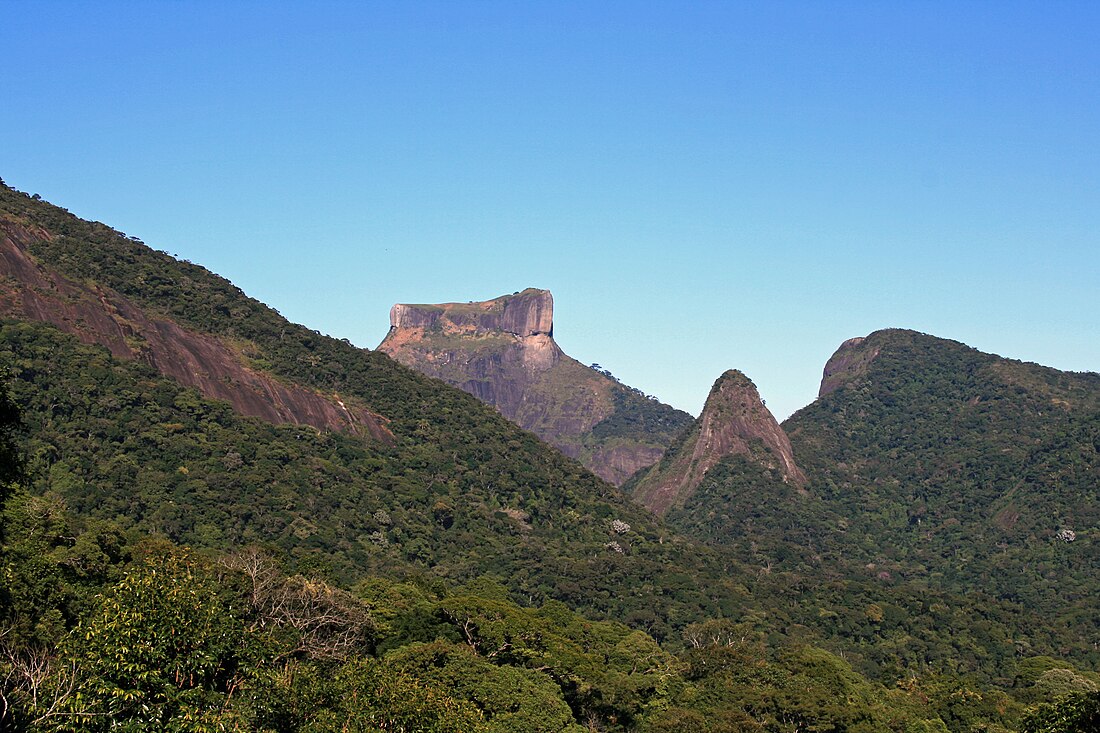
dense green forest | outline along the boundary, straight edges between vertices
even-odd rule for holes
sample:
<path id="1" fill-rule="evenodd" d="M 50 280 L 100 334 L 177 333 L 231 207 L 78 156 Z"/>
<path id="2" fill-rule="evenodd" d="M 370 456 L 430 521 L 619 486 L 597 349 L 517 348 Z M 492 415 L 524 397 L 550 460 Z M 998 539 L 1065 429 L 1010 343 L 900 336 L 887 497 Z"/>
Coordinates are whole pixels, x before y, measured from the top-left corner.
<path id="1" fill-rule="evenodd" d="M 118 290 L 148 310 L 236 344 L 252 368 L 359 401 L 388 419 L 394 443 L 244 417 L 136 361 L 123 361 L 39 322 L 0 321 L 0 356 L 11 391 L 0 402 L 0 485 L 5 499 L 0 604 L 4 721 L 29 730 L 100 730 L 113 720 L 125 730 L 274 730 L 937 731 L 1057 730 L 1095 712 L 1097 642 L 1081 630 L 1096 629 L 1088 514 L 1096 505 L 1077 468 L 1095 470 L 1096 412 L 1019 442 L 1038 496 L 1016 489 L 1047 513 L 1063 511 L 1065 483 L 1082 493 L 1072 544 L 1032 528 L 1023 545 L 1032 569 L 1066 594 L 1056 605 L 1041 584 L 1011 594 L 964 563 L 945 573 L 946 546 L 873 534 L 883 516 L 908 530 L 882 490 L 897 478 L 871 465 L 874 441 L 844 422 L 866 457 L 831 458 L 845 440 L 811 435 L 808 413 L 795 416 L 799 460 L 812 476 L 810 495 L 791 492 L 733 460 L 714 468 L 694 505 L 669 526 L 471 397 L 369 352 L 292 324 L 211 273 L 5 188 L 0 214 L 47 232 L 32 248 L 39 261 L 79 280 Z M 663 416 L 638 414 L 638 423 L 610 428 L 648 430 Z M 930 498 L 916 526 L 946 510 Z M 1067 401 L 1078 384 L 1049 378 Z M 839 404 L 857 380 L 819 403 Z M 1012 526 L 1041 527 L 1030 514 Z M 971 446 L 977 466 L 988 446 Z M 967 552 L 965 526 L 954 542 Z M 932 425 L 916 433 L 931 442 Z"/>
<path id="2" fill-rule="evenodd" d="M 115 360 L 101 347 L 86 346 L 42 323 L 12 322 L 0 326 L 0 356 L 12 371 L 14 394 L 24 407 L 31 434 L 27 448 L 37 493 L 53 493 L 79 514 L 106 519 L 197 547 L 223 548 L 251 543 L 272 543 L 303 567 L 323 567 L 327 576 L 349 582 L 374 569 L 433 576 L 458 582 L 488 574 L 505 579 L 520 595 L 538 600 L 554 597 L 590 611 L 632 620 L 660 636 L 675 634 L 673 621 L 729 610 L 721 599 L 732 593 L 700 588 L 693 578 L 710 577 L 719 588 L 714 561 L 672 537 L 659 524 L 583 469 L 458 391 L 441 388 L 477 408 L 463 416 L 470 422 L 442 445 L 426 440 L 391 447 L 352 436 L 241 417 L 224 404 L 207 400 L 139 363 Z"/>
<path id="3" fill-rule="evenodd" d="M 82 345 L 47 325 L 25 322 L 0 326 L 0 356 L 12 367 L 14 395 L 26 409 L 26 446 L 34 493 L 51 497 L 79 515 L 195 547 L 224 550 L 255 543 L 278 551 L 291 569 L 351 585 L 372 571 L 455 584 L 486 576 L 498 578 L 529 604 L 555 599 L 592 615 L 619 619 L 673 645 L 684 627 L 711 618 L 736 618 L 760 638 L 814 640 L 848 656 L 861 672 L 886 680 L 924 669 L 976 675 L 985 683 L 1010 684 L 1019 643 L 1035 653 L 1079 658 L 1090 650 L 1071 629 L 1054 628 L 1032 610 L 978 593 L 954 596 L 920 583 L 896 583 L 797 553 L 809 530 L 760 523 L 753 548 L 704 548 L 679 539 L 630 504 L 591 498 L 565 477 L 552 477 L 541 495 L 529 477 L 512 478 L 507 444 L 494 453 L 489 430 L 475 433 L 485 451 L 468 471 L 449 456 L 411 463 L 409 450 L 367 442 L 357 437 L 268 423 L 237 415 L 224 404 L 208 401 L 139 363 L 114 360 L 100 347 Z M 769 511 L 775 502 L 743 493 L 742 505 L 756 514 Z M 510 486 L 517 494 L 509 504 L 498 500 Z M 495 492 L 484 494 L 484 476 L 493 477 Z M 574 466 L 552 451 L 546 457 Z"/>
<path id="4" fill-rule="evenodd" d="M 532 732 L 595 731 L 709 732 L 772 731 L 1008 731 L 1077 731 L 1100 713 L 1100 677 L 1046 657 L 1021 663 L 1011 696 L 947 675 L 912 676 L 887 687 L 860 676 L 842 657 L 805 643 L 773 644 L 727 619 L 687 625 L 680 645 L 662 647 L 650 635 L 616 621 L 590 621 L 556 600 L 536 606 L 519 604 L 502 585 L 481 579 L 451 589 L 436 581 L 366 577 L 350 588 L 286 569 L 284 558 L 251 545 L 229 553 L 197 553 L 164 540 L 140 536 L 109 522 L 78 520 L 56 498 L 18 493 L 3 512 L 3 655 L 0 659 L 0 726 L 19 731 L 167 730 Z"/>
<path id="5" fill-rule="evenodd" d="M 892 330 L 875 333 L 851 350 L 861 366 L 842 376 L 844 384 L 794 415 L 784 424 L 801 465 L 813 479 L 812 489 L 844 532 L 842 549 L 857 562 L 874 563 L 883 571 L 963 594 L 977 587 L 993 596 L 1025 605 L 1080 631 L 1092 644 L 1100 643 L 1100 604 L 1096 604 L 1100 563 L 1096 529 L 1100 524 L 1100 374 L 1069 373 L 986 354 L 958 343 L 909 331 Z"/>

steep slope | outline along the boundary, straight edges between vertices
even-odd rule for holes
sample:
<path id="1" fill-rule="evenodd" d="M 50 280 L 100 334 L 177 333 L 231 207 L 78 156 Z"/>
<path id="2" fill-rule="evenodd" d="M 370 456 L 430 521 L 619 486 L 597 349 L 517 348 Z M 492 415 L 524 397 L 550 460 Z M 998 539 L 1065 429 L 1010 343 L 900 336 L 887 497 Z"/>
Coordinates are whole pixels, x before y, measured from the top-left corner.
<path id="1" fill-rule="evenodd" d="M 151 323 L 162 321 L 228 346 L 246 368 L 274 382 L 379 414 L 393 440 L 368 439 L 364 433 L 308 427 L 246 415 L 226 401 L 212 400 L 163 372 L 164 361 L 113 355 L 108 345 L 82 342 L 93 330 L 60 327 L 26 316 L 0 323 L 0 358 L 28 427 L 22 444 L 32 472 L 36 521 L 52 524 L 56 507 L 66 503 L 88 529 L 117 521 L 133 535 L 150 532 L 206 549 L 258 543 L 279 554 L 288 570 L 353 582 L 376 571 L 438 589 L 483 576 L 500 579 L 515 597 L 533 605 L 555 598 L 598 617 L 613 617 L 664 639 L 675 639 L 686 624 L 708 618 L 734 620 L 741 639 L 821 640 L 885 683 L 929 669 L 974 673 L 986 680 L 1010 675 L 1018 643 L 1037 653 L 1091 659 L 1091 626 L 1050 621 L 1018 603 L 990 598 L 979 590 L 955 595 L 927 585 L 854 572 L 840 558 L 827 567 L 783 562 L 767 566 L 763 557 L 689 542 L 581 467 L 469 395 L 403 367 L 387 357 L 297 326 L 200 267 L 176 261 L 102 225 L 82 221 L 55 207 L 0 187 L 0 212 L 34 234 L 23 251 L 57 283 L 124 299 Z M 73 532 L 51 530 L 50 541 L 66 548 L 52 558 L 76 576 L 88 570 L 73 558 L 94 560 L 112 547 L 84 544 Z M 761 521 L 745 542 L 770 531 Z M 779 553 L 783 543 L 761 544 L 765 551 Z"/>
<path id="2" fill-rule="evenodd" d="M 947 590 L 964 592 L 975 587 L 1067 619 L 1100 621 L 1095 602 L 1100 566 L 1100 374 L 1070 373 L 983 353 L 959 343 L 910 331 L 888 330 L 845 342 L 825 366 L 820 398 L 783 424 L 814 493 L 826 500 L 844 532 L 834 539 L 854 561 L 871 563 L 876 572 L 926 579 Z"/>
<path id="3" fill-rule="evenodd" d="M 694 538 L 723 549 L 767 573 L 796 570 L 815 575 L 822 574 L 822 550 L 829 533 L 828 507 L 806 490 L 806 478 L 795 460 L 788 438 L 763 403 L 752 381 L 738 371 L 728 371 L 715 382 L 701 416 L 655 467 L 631 480 L 624 487 L 636 500 L 664 517 L 669 526 Z"/>
<path id="4" fill-rule="evenodd" d="M 277 423 L 291 423 L 364 434 L 381 441 L 393 440 L 383 418 L 360 406 L 347 407 L 337 394 L 326 395 L 292 384 L 286 384 L 248 366 L 229 342 L 182 327 L 169 319 L 151 317 L 110 287 L 72 280 L 36 261 L 28 252 L 34 244 L 49 243 L 55 238 L 48 230 L 28 225 L 9 212 L 0 211 L 0 315 L 48 322 L 88 343 L 103 344 L 115 357 L 141 360 L 185 385 L 196 387 L 204 396 L 229 402 L 239 412 Z"/>
<path id="5" fill-rule="evenodd" d="M 278 552 L 289 570 L 353 583 L 372 573 L 401 577 L 428 588 L 449 588 L 482 575 L 502 581 L 514 597 L 537 604 L 553 598 L 603 618 L 614 618 L 675 644 L 685 624 L 724 617 L 742 638 L 801 643 L 815 640 L 845 655 L 861 670 L 890 685 L 911 670 L 946 669 L 976 674 L 986 681 L 1007 674 L 1017 653 L 1011 644 L 987 645 L 987 638 L 1015 639 L 1034 653 L 1088 660 L 1092 642 L 1079 624 L 1053 624 L 1024 606 L 991 598 L 977 590 L 958 596 L 935 588 L 846 574 L 844 564 L 799 567 L 784 555 L 795 536 L 773 544 L 764 521 L 745 539 L 758 542 L 753 554 L 727 552 L 721 544 L 705 547 L 686 542 L 573 463 L 462 392 L 419 380 L 459 399 L 433 402 L 427 389 L 419 396 L 442 415 L 466 412 L 465 422 L 448 422 L 455 438 L 445 443 L 404 441 L 392 446 L 340 432 L 317 431 L 240 416 L 226 403 L 207 400 L 138 361 L 116 359 L 103 347 L 85 345 L 46 323 L 0 321 L 0 363 L 9 367 L 13 395 L 23 410 L 35 489 L 47 514 L 67 505 L 85 527 L 101 528 L 108 519 L 135 533 L 153 533 L 194 547 L 224 549 L 256 544 Z M 114 551 L 91 544 L 57 555 L 57 563 Z M 49 536 L 68 548 L 72 532 Z M 868 609 L 885 609 L 882 619 L 868 618 Z"/>
<path id="6" fill-rule="evenodd" d="M 0 186 L 0 221 L 5 222 L 3 305 L 6 315 L 3 357 L 33 436 L 27 452 L 35 458 L 36 491 L 59 496 L 86 516 L 113 518 L 191 545 L 217 547 L 253 541 L 278 546 L 296 563 L 315 563 L 348 580 L 370 569 L 427 574 L 450 581 L 490 574 L 506 579 L 513 591 L 532 598 L 558 598 L 595 612 L 626 617 L 643 608 L 654 633 L 671 633 L 669 619 L 700 617 L 716 600 L 661 568 L 689 566 L 721 587 L 718 563 L 669 536 L 666 529 L 580 465 L 540 442 L 471 396 L 407 369 L 387 357 L 298 326 L 201 267 L 172 258 L 101 224 L 82 221 L 64 210 Z M 376 421 L 377 437 L 361 422 L 352 430 L 340 403 L 352 414 Z M 639 603 L 640 594 L 657 594 L 656 587 L 668 590 L 657 602 Z M 610 528 L 615 520 L 631 528 L 624 534 Z"/>
<path id="7" fill-rule="evenodd" d="M 548 290 L 531 289 L 481 302 L 422 305 L 396 304 L 390 311 L 391 330 L 378 348 L 407 366 L 458 387 L 497 408 L 508 419 L 543 438 L 608 481 L 619 485 L 637 470 L 655 462 L 678 432 L 690 422 L 690 416 L 644 395 L 565 355 L 553 339 L 553 297 Z"/>
<path id="8" fill-rule="evenodd" d="M 774 418 L 764 405 L 753 383 L 739 371 L 731 370 L 723 374 L 713 385 L 701 415 L 692 427 L 659 463 L 634 482 L 630 489 L 635 499 L 658 514 L 666 514 L 672 507 L 683 504 L 694 493 L 709 471 L 727 458 L 739 457 L 777 480 L 800 489 L 805 482 L 805 476 L 795 462 L 788 439 Z"/>

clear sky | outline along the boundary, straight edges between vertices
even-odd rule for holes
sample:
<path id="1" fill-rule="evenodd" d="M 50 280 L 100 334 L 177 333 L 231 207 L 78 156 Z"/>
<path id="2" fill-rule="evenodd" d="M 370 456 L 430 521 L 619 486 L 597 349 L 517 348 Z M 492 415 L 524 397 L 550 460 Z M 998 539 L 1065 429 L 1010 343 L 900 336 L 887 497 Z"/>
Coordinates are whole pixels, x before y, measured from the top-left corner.
<path id="1" fill-rule="evenodd" d="M 909 327 L 1007 356 L 1072 370 L 1100 370 L 1100 2 L 1039 2 L 591 2 L 24 2 L 1 0 L 0 42 L 5 70 L 0 108 L 0 175 L 6 182 L 220 273 L 293 320 L 372 349 L 386 334 L 391 303 L 480 300 L 531 286 L 554 291 L 557 339 L 567 353 L 696 414 L 714 379 L 729 367 L 748 373 L 780 419 L 814 399 L 823 364 L 842 340 L 885 327 Z"/>

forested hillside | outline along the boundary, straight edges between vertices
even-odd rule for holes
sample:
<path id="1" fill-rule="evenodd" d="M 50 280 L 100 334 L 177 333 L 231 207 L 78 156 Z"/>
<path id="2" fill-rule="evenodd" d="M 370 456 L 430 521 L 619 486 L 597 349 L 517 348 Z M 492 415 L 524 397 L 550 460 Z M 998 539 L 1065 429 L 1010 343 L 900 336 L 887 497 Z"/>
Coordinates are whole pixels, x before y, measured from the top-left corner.
<path id="1" fill-rule="evenodd" d="M 874 563 L 879 571 L 924 581 L 951 592 L 965 593 L 975 589 L 1037 609 L 1099 644 L 1100 547 L 1096 533 L 1100 522 L 1100 373 L 1070 373 L 981 353 L 960 343 L 908 331 L 880 331 L 842 346 L 827 366 L 822 397 L 784 423 L 799 461 L 813 480 L 812 486 L 843 531 L 837 544 L 857 562 Z"/>
<path id="2" fill-rule="evenodd" d="M 783 489 L 732 458 L 710 469 L 696 496 L 712 513 L 676 519 L 708 544 L 689 540 L 572 461 L 466 394 L 370 352 L 293 324 L 200 267 L 157 253 L 131 238 L 6 188 L 0 191 L 5 250 L 24 259 L 0 281 L 0 357 L 12 399 L 0 402 L 0 484 L 5 498 L 0 619 L 6 721 L 31 730 L 101 730 L 109 717 L 139 731 L 156 724 L 169 729 L 337 730 L 353 719 L 362 729 L 532 731 L 1014 730 L 1037 704 L 1093 689 L 1097 664 L 1088 552 L 1070 556 L 1064 550 L 1090 547 L 1091 490 L 1077 469 L 1095 470 L 1095 403 L 1081 402 L 1093 383 L 1028 371 L 1012 378 L 1058 390 L 1028 403 L 1036 413 L 1053 406 L 1072 416 L 1057 435 L 1042 433 L 1040 416 L 1018 444 L 1045 505 L 1017 486 L 1013 506 L 1072 513 L 1073 542 L 1042 534 L 1039 513 L 1018 519 L 1024 550 L 1077 561 L 1029 568 L 1068 593 L 1059 606 L 1040 582 L 1012 594 L 972 572 L 959 558 L 984 557 L 959 529 L 955 554 L 874 532 L 874 521 L 897 518 L 888 493 L 901 481 L 873 465 L 873 439 L 857 438 L 857 454 L 830 457 L 841 445 L 826 409 L 864 418 L 878 413 L 841 402 L 861 375 L 791 420 L 795 456 L 809 477 L 808 487 Z M 203 378 L 180 383 L 151 328 L 218 350 L 233 390 L 259 384 L 255 399 L 290 395 L 274 420 L 209 397 Z M 298 419 L 293 408 L 324 403 L 344 408 L 364 422 Z M 946 497 L 919 515 L 948 521 Z M 1078 487 L 1081 505 L 1065 504 L 1065 485 Z M 33 287 L 18 276 L 28 267 L 41 276 Z M 858 438 L 861 423 L 837 423 Z M 931 425 L 919 439 L 934 445 Z M 956 473 L 930 466 L 936 478 Z"/>

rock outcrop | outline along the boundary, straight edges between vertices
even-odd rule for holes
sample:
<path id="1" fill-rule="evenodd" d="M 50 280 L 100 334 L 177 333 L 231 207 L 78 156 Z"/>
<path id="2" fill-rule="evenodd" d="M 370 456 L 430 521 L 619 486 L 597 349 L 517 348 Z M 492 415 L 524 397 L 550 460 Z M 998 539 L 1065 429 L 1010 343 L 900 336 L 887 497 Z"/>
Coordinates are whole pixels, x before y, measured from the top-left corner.
<path id="1" fill-rule="evenodd" d="M 390 317 L 391 330 L 441 328 L 450 333 L 475 334 L 507 333 L 520 338 L 542 335 L 553 337 L 553 298 L 548 290 L 528 289 L 521 292 L 487 301 L 463 304 L 450 303 L 437 306 L 396 304 L 391 308 Z"/>
<path id="2" fill-rule="evenodd" d="M 506 417 L 580 461 L 607 481 L 620 484 L 638 470 L 655 462 L 678 431 L 692 420 L 689 415 L 648 398 L 598 370 L 583 365 L 563 353 L 553 338 L 553 297 L 548 290 L 530 289 L 480 302 L 392 306 L 389 333 L 378 348 L 402 364 L 458 387 L 495 407 Z"/>
<path id="3" fill-rule="evenodd" d="M 0 315 L 48 322 L 86 343 L 103 345 L 117 358 L 141 360 L 184 385 L 198 389 L 205 397 L 226 401 L 242 414 L 257 417 L 277 424 L 288 423 L 361 434 L 385 442 L 393 440 L 384 418 L 361 406 L 346 405 L 338 395 L 322 395 L 297 385 L 284 383 L 247 366 L 239 352 L 213 336 L 188 330 L 168 319 L 151 316 L 118 293 L 102 286 L 74 281 L 39 264 L 28 251 L 34 241 L 51 239 L 51 232 L 0 217 Z"/>
<path id="4" fill-rule="evenodd" d="M 666 455 L 634 484 L 631 491 L 635 499 L 656 513 L 663 515 L 692 494 L 708 471 L 728 456 L 741 455 L 775 472 L 787 483 L 802 489 L 807 479 L 795 462 L 789 440 L 773 416 L 763 403 L 754 384 L 739 371 L 731 370 L 723 374 L 713 386 L 702 413 L 682 443 L 669 449 Z"/>
<path id="5" fill-rule="evenodd" d="M 865 337 L 856 337 L 843 342 L 827 362 L 824 368 L 818 396 L 823 397 L 866 373 L 870 364 L 879 353 L 881 347 L 877 345 L 868 343 Z"/>

